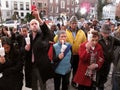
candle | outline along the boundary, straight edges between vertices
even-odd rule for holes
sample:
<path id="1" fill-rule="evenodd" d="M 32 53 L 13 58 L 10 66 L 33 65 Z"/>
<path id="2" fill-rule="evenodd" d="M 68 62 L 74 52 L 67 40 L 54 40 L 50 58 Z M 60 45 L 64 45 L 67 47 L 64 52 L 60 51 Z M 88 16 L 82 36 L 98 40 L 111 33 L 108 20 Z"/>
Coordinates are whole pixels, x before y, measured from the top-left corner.
<path id="1" fill-rule="evenodd" d="M 0 47 L 0 56 L 4 56 L 5 55 L 5 51 L 3 47 Z"/>
<path id="2" fill-rule="evenodd" d="M 0 56 L 4 56 L 5 55 L 5 51 L 3 47 L 2 46 L 1 39 L 0 41 Z"/>
<path id="3" fill-rule="evenodd" d="M 26 44 L 30 44 L 30 40 L 29 33 L 25 39 L 26 43 Z"/>
<path id="4" fill-rule="evenodd" d="M 68 46 L 64 45 L 64 40 L 62 40 L 62 44 L 61 51 L 63 53 L 67 47 Z"/>

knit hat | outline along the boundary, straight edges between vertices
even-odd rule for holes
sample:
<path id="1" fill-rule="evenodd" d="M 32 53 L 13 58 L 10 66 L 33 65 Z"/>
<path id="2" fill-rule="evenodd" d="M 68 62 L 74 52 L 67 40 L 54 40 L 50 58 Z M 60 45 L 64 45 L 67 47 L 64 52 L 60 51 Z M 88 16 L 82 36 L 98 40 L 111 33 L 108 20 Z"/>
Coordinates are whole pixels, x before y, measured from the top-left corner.
<path id="1" fill-rule="evenodd" d="M 110 25 L 106 24 L 103 24 L 100 30 L 100 32 L 103 32 L 108 34 L 111 33 Z"/>
<path id="2" fill-rule="evenodd" d="M 76 16 L 72 16 L 70 19 L 70 22 L 74 21 L 72 22 L 77 22 L 78 20 Z"/>

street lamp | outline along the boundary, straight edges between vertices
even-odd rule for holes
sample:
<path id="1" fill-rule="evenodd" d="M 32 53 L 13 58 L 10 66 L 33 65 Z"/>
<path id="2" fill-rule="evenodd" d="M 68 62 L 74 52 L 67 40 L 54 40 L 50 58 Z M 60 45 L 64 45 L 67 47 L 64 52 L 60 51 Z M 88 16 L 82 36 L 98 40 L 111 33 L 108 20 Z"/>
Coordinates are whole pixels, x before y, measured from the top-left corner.
<path id="1" fill-rule="evenodd" d="M 86 14 L 87 11 L 86 8 L 82 7 L 84 8 L 81 8 L 80 12 L 82 15 Z"/>

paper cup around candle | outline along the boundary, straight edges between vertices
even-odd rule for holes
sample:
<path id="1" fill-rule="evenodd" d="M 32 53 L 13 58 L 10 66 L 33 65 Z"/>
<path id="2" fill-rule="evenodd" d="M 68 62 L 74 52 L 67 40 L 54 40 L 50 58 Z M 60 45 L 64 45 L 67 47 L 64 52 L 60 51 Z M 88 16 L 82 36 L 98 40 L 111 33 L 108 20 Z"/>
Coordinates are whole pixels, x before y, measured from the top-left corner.
<path id="1" fill-rule="evenodd" d="M 93 36 L 93 34 L 88 34 L 88 38 L 87 38 L 89 42 L 92 38 Z"/>
<path id="2" fill-rule="evenodd" d="M 0 56 L 4 56 L 5 55 L 5 51 L 3 47 L 1 47 L 0 50 Z"/>
<path id="3" fill-rule="evenodd" d="M 30 38 L 28 36 L 26 39 L 25 37 L 26 44 L 30 44 Z"/>
<path id="4" fill-rule="evenodd" d="M 66 45 L 62 45 L 61 52 L 63 53 L 67 47 Z"/>

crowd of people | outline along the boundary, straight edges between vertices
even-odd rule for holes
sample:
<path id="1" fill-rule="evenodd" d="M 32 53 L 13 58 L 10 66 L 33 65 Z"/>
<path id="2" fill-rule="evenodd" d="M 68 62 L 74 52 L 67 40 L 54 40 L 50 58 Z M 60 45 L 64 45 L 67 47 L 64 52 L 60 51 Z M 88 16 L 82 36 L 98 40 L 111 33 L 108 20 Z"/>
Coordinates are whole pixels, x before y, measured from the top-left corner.
<path id="1" fill-rule="evenodd" d="M 27 25 L 23 25 L 18 31 L 15 27 L 10 31 L 7 26 L 2 26 L 0 32 L 0 90 L 22 90 L 24 75 L 25 77 L 25 86 L 34 90 L 47 90 L 47 81 L 52 80 L 54 85 L 54 90 L 69 90 L 69 85 L 72 85 L 75 89 L 80 90 L 105 90 L 104 86 L 107 81 L 107 78 L 110 70 L 111 62 L 115 66 L 113 67 L 112 80 L 112 90 L 120 90 L 120 52 L 120 24 L 116 25 L 110 21 L 110 19 L 106 20 L 104 23 L 100 24 L 98 20 L 94 19 L 89 22 L 87 21 L 79 22 L 75 15 L 72 16 L 66 25 L 62 24 L 55 24 L 55 23 L 48 27 L 48 25 L 40 18 L 38 10 L 36 8 L 31 12 L 35 19 L 31 19 L 29 27 Z"/>

